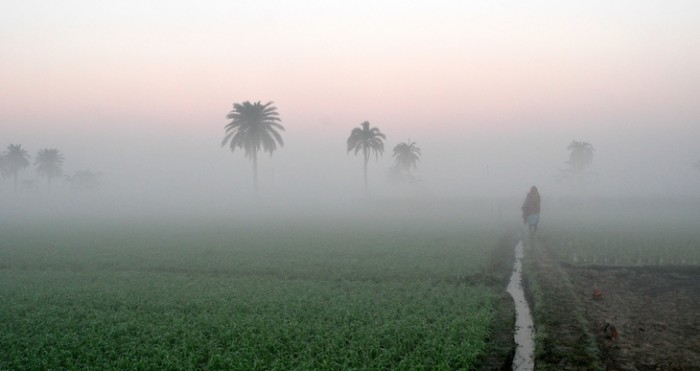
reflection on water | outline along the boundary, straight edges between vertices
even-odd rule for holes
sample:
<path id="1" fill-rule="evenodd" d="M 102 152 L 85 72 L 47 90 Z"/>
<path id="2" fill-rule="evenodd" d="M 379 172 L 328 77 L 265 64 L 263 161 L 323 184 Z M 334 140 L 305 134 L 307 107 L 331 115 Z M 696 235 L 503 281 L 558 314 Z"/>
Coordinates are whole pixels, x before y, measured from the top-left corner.
<path id="1" fill-rule="evenodd" d="M 513 297 L 515 303 L 516 313 L 515 335 L 516 351 L 513 361 L 513 370 L 522 371 L 534 369 L 534 338 L 535 334 L 534 325 L 529 307 L 525 297 L 522 285 L 522 270 L 523 244 L 521 240 L 515 247 L 515 260 L 513 273 L 507 289 L 508 293 Z"/>

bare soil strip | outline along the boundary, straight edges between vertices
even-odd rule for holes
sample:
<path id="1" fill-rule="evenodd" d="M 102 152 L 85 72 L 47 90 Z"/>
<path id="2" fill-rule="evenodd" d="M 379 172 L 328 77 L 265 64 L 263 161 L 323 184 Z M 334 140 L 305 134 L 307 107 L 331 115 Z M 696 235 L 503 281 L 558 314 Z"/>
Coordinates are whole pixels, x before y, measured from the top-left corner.
<path id="1" fill-rule="evenodd" d="M 609 267 L 587 267 L 565 266 L 565 270 L 571 279 L 574 293 L 582 303 L 590 331 L 594 334 L 607 369 L 622 370 L 700 370 L 700 268 L 680 267 L 641 268 Z M 606 323 L 615 327 L 616 334 L 613 335 Z"/>
<path id="2" fill-rule="evenodd" d="M 525 274 L 526 293 L 532 304 L 537 332 L 535 366 L 536 370 L 672 370 L 677 371 L 700 370 L 700 267 L 684 266 L 638 267 L 576 266 L 562 263 L 547 248 L 534 241 L 526 245 Z"/>

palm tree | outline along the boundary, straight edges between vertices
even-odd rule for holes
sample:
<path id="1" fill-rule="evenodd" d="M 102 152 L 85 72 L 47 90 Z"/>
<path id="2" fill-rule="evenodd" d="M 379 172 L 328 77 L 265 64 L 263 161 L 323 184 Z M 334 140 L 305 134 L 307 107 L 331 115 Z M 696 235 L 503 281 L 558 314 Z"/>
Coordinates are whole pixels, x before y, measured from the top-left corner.
<path id="1" fill-rule="evenodd" d="M 394 147 L 393 152 L 393 156 L 395 159 L 395 166 L 399 169 L 406 172 L 410 177 L 410 170 L 417 167 L 417 162 L 420 161 L 421 151 L 419 147 L 417 147 L 415 142 L 410 142 L 410 138 L 409 141 L 400 143 Z"/>
<path id="2" fill-rule="evenodd" d="M 594 148 L 591 144 L 583 141 L 572 141 L 567 148 L 570 152 L 569 159 L 566 163 L 570 166 L 567 171 L 575 180 L 576 184 L 581 184 L 584 172 L 592 165 Z"/>
<path id="3" fill-rule="evenodd" d="M 361 124 L 361 126 L 352 130 L 351 134 L 347 140 L 347 152 L 354 150 L 356 156 L 360 150 L 363 152 L 364 160 L 364 179 L 365 193 L 368 194 L 367 175 L 367 167 L 371 152 L 373 152 L 377 160 L 384 150 L 384 145 L 383 140 L 387 138 L 377 127 L 370 128 L 370 123 L 366 121 Z"/>
<path id="4" fill-rule="evenodd" d="M 0 153 L 0 174 L 3 178 L 9 176 L 9 175 L 6 158 L 5 157 L 5 153 L 3 152 L 4 153 Z"/>
<path id="5" fill-rule="evenodd" d="M 580 141 L 572 141 L 567 148 L 571 152 L 569 156 L 569 161 L 566 161 L 575 172 L 582 172 L 586 169 L 592 164 L 594 147 L 591 144 L 586 142 Z"/>
<path id="6" fill-rule="evenodd" d="M 14 179 L 14 188 L 16 193 L 18 186 L 18 172 L 26 167 L 30 166 L 29 155 L 27 151 L 21 148 L 21 144 L 19 145 L 9 144 L 3 158 L 5 172 L 8 176 L 11 175 Z"/>
<path id="7" fill-rule="evenodd" d="M 36 172 L 47 178 L 48 188 L 50 194 L 52 179 L 58 176 L 62 175 L 63 171 L 62 167 L 64 162 L 64 156 L 56 149 L 41 149 L 38 153 L 35 159 Z"/>
<path id="8" fill-rule="evenodd" d="M 275 106 L 270 102 L 263 104 L 259 101 L 255 103 L 247 102 L 233 104 L 233 110 L 229 112 L 226 118 L 232 121 L 225 126 L 225 136 L 221 144 L 223 146 L 228 143 L 232 152 L 237 148 L 242 148 L 246 157 L 252 160 L 253 168 L 253 175 L 255 192 L 257 196 L 258 190 L 257 153 L 261 148 L 272 155 L 273 151 L 277 150 L 277 144 L 283 147 L 283 140 L 278 130 L 284 131 L 284 127 L 280 123 L 279 115 Z"/>

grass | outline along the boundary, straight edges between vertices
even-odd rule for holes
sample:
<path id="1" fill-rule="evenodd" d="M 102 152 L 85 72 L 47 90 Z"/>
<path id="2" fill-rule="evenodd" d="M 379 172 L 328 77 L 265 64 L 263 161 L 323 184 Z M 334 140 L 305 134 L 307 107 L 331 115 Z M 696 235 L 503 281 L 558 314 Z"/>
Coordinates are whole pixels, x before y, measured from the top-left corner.
<path id="1" fill-rule="evenodd" d="M 599 353 L 593 336 L 588 329 L 582 310 L 581 304 L 573 293 L 571 284 L 566 273 L 562 271 L 557 262 L 550 254 L 546 246 L 528 241 L 524 266 L 524 283 L 528 295 L 528 299 L 532 306 L 533 317 L 536 326 L 535 347 L 535 365 L 538 370 L 573 370 L 577 369 L 596 370 L 602 370 Z"/>
<path id="2" fill-rule="evenodd" d="M 447 225 L 343 223 L 284 223 L 272 220 L 230 225 L 221 223 L 179 224 L 161 223 L 72 224 L 3 225 L 0 249 L 0 350 L 0 369 L 112 369 L 135 368 L 162 369 L 338 369 L 370 368 L 476 369 L 489 350 L 488 340 L 495 321 L 499 290 L 484 280 L 472 279 L 487 270 L 499 233 L 479 227 L 472 231 Z"/>

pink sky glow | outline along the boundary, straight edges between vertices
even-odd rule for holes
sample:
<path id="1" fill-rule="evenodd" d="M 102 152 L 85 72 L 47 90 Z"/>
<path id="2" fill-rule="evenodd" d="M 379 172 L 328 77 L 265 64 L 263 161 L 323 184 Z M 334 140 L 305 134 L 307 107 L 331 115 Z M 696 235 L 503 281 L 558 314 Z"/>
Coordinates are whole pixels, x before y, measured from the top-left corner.
<path id="1" fill-rule="evenodd" d="M 68 153 L 88 153 L 91 149 L 113 150 L 112 164 L 120 160 L 119 141 L 141 144 L 150 153 L 148 142 L 186 143 L 190 152 L 207 145 L 209 159 L 224 156 L 219 144 L 232 102 L 275 101 L 286 129 L 285 159 L 304 158 L 301 147 L 338 148 L 339 160 L 358 165 L 344 154 L 344 141 L 352 128 L 367 119 L 390 136 L 390 146 L 409 137 L 425 147 L 425 169 L 456 166 L 431 157 L 440 153 L 481 170 L 487 168 L 473 152 L 458 152 L 463 148 L 483 148 L 497 154 L 493 163 L 516 168 L 528 165 L 516 156 L 498 159 L 499 145 L 544 148 L 534 161 L 543 165 L 540 175 L 550 177 L 566 156 L 565 145 L 575 138 L 596 143 L 602 164 L 605 155 L 616 158 L 632 149 L 642 151 L 651 139 L 663 138 L 690 161 L 700 154 L 689 138 L 700 138 L 700 1 L 672 1 L 430 1 L 410 3 L 399 1 L 96 1 L 78 0 L 55 2 L 31 0 L 7 2 L 0 13 L 0 135 L 6 144 L 20 142 L 31 147 L 56 146 Z M 110 160 L 81 161 L 85 166 L 106 167 Z M 627 149 L 605 149 L 620 140 L 625 137 Z"/>

